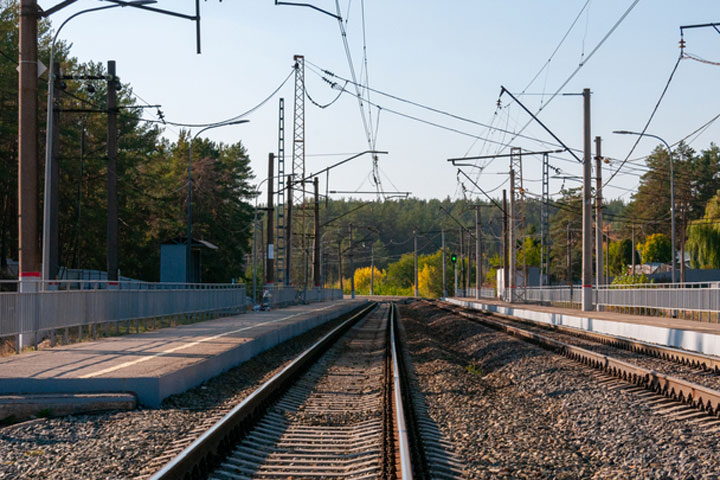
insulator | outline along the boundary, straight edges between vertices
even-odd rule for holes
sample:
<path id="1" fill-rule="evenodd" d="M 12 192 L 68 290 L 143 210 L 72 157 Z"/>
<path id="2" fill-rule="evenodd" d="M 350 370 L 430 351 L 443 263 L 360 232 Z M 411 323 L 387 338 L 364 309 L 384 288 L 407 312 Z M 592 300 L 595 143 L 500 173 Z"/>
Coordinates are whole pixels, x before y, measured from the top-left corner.
<path id="1" fill-rule="evenodd" d="M 679 47 L 680 49 L 684 49 L 686 45 L 686 43 L 684 39 L 682 37 L 679 42 Z"/>

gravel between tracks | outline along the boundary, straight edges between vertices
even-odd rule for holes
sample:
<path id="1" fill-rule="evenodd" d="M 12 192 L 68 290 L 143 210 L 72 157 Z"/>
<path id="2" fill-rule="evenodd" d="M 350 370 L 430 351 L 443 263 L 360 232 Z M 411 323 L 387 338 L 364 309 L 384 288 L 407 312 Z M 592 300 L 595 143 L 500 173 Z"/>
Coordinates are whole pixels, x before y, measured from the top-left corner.
<path id="1" fill-rule="evenodd" d="M 339 322 L 332 321 L 271 349 L 233 369 L 187 392 L 169 397 L 159 409 L 147 409 L 91 415 L 82 415 L 36 420 L 0 428 L 0 479 L 20 478 L 57 479 L 122 479 L 147 477 L 146 466 L 163 453 L 170 443 L 191 434 L 198 425 L 239 402 Z"/>
<path id="2" fill-rule="evenodd" d="M 540 348 L 422 303 L 416 303 L 401 307 L 401 316 L 407 332 L 407 345 L 432 418 L 454 444 L 470 478 L 556 478 L 561 479 L 656 478 L 711 479 L 720 478 L 720 452 L 716 449 L 720 436 L 688 422 L 659 415 L 635 394 L 621 390 L 611 390 L 598 384 L 590 370 Z"/>

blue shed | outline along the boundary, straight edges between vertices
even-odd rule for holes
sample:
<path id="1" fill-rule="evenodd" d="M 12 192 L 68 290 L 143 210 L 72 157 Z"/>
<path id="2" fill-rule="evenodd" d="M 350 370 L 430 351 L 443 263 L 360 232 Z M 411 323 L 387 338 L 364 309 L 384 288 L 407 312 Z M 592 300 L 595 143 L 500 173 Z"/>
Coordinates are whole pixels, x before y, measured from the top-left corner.
<path id="1" fill-rule="evenodd" d="M 186 238 L 173 238 L 161 244 L 161 249 L 160 282 L 167 282 L 190 283 L 201 283 L 202 252 L 209 250 L 216 250 L 219 248 L 210 242 L 203 240 L 192 239 L 191 243 L 192 269 L 188 270 L 186 267 L 187 253 L 187 245 Z"/>

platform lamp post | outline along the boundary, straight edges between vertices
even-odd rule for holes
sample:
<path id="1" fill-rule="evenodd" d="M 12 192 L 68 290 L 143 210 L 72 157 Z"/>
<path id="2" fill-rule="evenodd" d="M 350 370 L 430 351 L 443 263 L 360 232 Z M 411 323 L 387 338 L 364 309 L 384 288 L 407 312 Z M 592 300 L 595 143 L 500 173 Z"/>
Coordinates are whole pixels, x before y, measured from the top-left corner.
<path id="1" fill-rule="evenodd" d="M 673 154 L 670 145 L 662 138 L 652 134 L 622 130 L 615 130 L 613 134 L 619 134 L 641 136 L 653 138 L 662 142 L 665 146 L 668 152 L 670 163 L 670 179 L 671 213 L 671 248 L 672 252 L 671 259 L 671 282 L 675 285 L 676 277 L 676 252 L 675 248 L 676 244 L 675 221 L 674 180 L 674 165 Z"/>
<path id="2" fill-rule="evenodd" d="M 192 179 L 191 175 L 192 161 L 192 147 L 195 140 L 200 134 L 210 129 L 239 124 L 248 123 L 249 120 L 244 119 L 233 121 L 213 124 L 203 128 L 192 137 L 189 144 L 188 167 L 187 203 L 187 228 L 186 251 L 186 283 L 189 283 L 192 273 L 191 234 L 192 236 L 192 206 L 191 202 L 192 198 Z"/>
<path id="3" fill-rule="evenodd" d="M 83 14 L 119 7 L 147 5 L 157 3 L 157 0 L 137 0 L 119 4 L 109 5 L 82 10 L 73 14 L 63 21 L 55 32 L 51 43 L 50 58 L 48 69 L 48 88 L 46 122 L 45 169 L 43 217 L 42 258 L 42 281 L 50 280 L 51 220 L 58 215 L 58 211 L 51 211 L 51 197 L 58 193 L 51 191 L 53 184 L 58 179 L 53 179 L 53 165 L 54 157 L 52 136 L 53 128 L 53 113 L 54 91 L 53 87 L 55 80 L 54 50 L 60 32 L 69 21 Z"/>

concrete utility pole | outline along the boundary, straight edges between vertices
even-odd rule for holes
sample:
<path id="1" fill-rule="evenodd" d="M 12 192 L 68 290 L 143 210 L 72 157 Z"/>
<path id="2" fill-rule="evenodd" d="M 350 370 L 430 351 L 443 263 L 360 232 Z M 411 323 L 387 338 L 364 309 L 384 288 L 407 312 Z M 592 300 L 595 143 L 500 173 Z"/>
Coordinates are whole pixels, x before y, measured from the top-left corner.
<path id="1" fill-rule="evenodd" d="M 475 298 L 478 299 L 480 298 L 480 292 L 482 284 L 482 256 L 481 241 L 480 218 L 480 206 L 476 204 L 475 209 L 475 225 L 476 247 L 476 287 Z"/>
<path id="2" fill-rule="evenodd" d="M 343 255 L 342 254 L 342 239 L 338 239 L 338 273 L 340 290 L 343 291 L 343 278 L 342 259 Z"/>
<path id="3" fill-rule="evenodd" d="M 320 276 L 320 226 L 319 204 L 319 182 L 317 177 L 313 178 L 314 192 L 314 243 L 313 266 L 313 279 L 315 287 L 320 287 L 321 283 Z"/>
<path id="4" fill-rule="evenodd" d="M 43 256 L 47 247 L 47 259 L 44 256 L 43 263 L 47 261 L 47 268 L 43 280 L 52 280 L 57 279 L 59 268 L 59 227 L 58 223 L 59 205 L 59 174 L 60 172 L 58 158 L 60 125 L 59 96 L 60 92 L 59 85 L 59 78 L 61 75 L 59 63 L 54 63 L 54 71 L 58 73 L 54 78 L 52 85 L 53 91 L 52 113 L 51 143 L 51 176 L 49 184 L 48 221 L 49 230 L 48 235 L 48 245 L 43 245 Z"/>
<path id="5" fill-rule="evenodd" d="M 446 259 L 445 236 L 445 232 L 443 228 L 441 231 L 442 255 L 442 270 L 443 292 L 443 297 L 447 297 L 446 274 Z"/>
<path id="6" fill-rule="evenodd" d="M 610 276 L 610 260 L 609 253 L 610 245 L 610 241 L 609 230 L 607 234 L 606 233 L 607 241 L 605 253 L 606 255 L 605 262 L 606 274 L 605 278 L 606 280 L 606 284 L 609 280 Z"/>
<path id="7" fill-rule="evenodd" d="M 464 269 L 465 273 L 464 277 L 465 277 L 464 287 L 465 289 L 465 295 L 467 296 L 470 288 L 471 282 L 471 274 L 472 254 L 472 250 L 470 242 L 472 236 L 468 230 L 468 237 L 466 245 L 466 249 L 467 265 Z"/>
<path id="8" fill-rule="evenodd" d="M 370 246 L 371 248 L 371 270 L 370 289 L 370 296 L 374 295 L 374 246 L 372 242 Z"/>
<path id="9" fill-rule="evenodd" d="M 288 191 L 287 200 L 286 232 L 285 243 L 286 241 L 286 247 L 285 256 L 286 266 L 285 285 L 291 285 L 291 278 L 292 274 L 291 269 L 292 264 L 293 238 L 293 224 L 292 217 L 294 200 L 293 199 L 293 187 L 292 183 L 293 179 L 293 175 L 288 175 L 287 186 Z"/>
<path id="10" fill-rule="evenodd" d="M 354 250 L 353 237 L 353 226 L 354 225 L 350 224 L 350 248 L 349 252 L 350 262 L 351 278 L 350 276 L 351 286 L 351 298 L 354 299 L 355 297 L 354 266 L 354 253 L 353 248 Z"/>
<path id="11" fill-rule="evenodd" d="M 253 285 L 253 292 L 252 296 L 254 305 L 257 300 L 257 285 L 256 281 L 257 277 L 257 229 L 257 209 L 256 207 L 253 219 L 253 251 L 252 255 Z"/>
<path id="12" fill-rule="evenodd" d="M 503 255 L 502 254 L 503 262 L 503 300 L 508 300 L 509 278 L 509 260 L 508 255 L 509 251 L 508 240 L 508 212 L 507 191 L 503 189 L 503 198 L 502 202 L 503 210 L 503 228 L 502 233 Z"/>
<path id="13" fill-rule="evenodd" d="M 418 257 L 417 240 L 417 236 L 416 231 L 413 231 L 414 249 L 414 296 L 417 297 L 419 296 L 418 275 Z"/>
<path id="14" fill-rule="evenodd" d="M 582 311 L 588 311 L 592 310 L 592 242 L 592 214 L 591 205 L 592 201 L 591 184 L 591 135 L 590 112 L 590 89 L 586 88 L 583 91 L 584 117 L 584 146 L 583 169 L 583 209 L 582 240 Z"/>
<path id="15" fill-rule="evenodd" d="M 20 292 L 36 292 L 41 275 L 41 257 L 39 241 L 38 216 L 38 160 L 37 137 L 37 83 L 38 79 L 37 44 L 37 29 L 39 8 L 36 0 L 20 0 L 19 38 L 19 68 L 18 119 L 18 210 L 19 236 L 18 255 L 19 259 L 18 274 Z"/>
<path id="16" fill-rule="evenodd" d="M 599 286 L 607 282 L 603 276 L 603 258 L 602 249 L 603 243 L 602 236 L 603 229 L 602 206 L 603 202 L 602 193 L 602 164 L 603 162 L 601 152 L 601 136 L 595 137 L 596 158 L 596 199 L 595 204 L 596 210 L 595 214 L 596 218 L 596 228 L 595 232 L 596 248 L 596 285 Z"/>
<path id="17" fill-rule="evenodd" d="M 634 276 L 636 273 L 636 262 L 635 258 L 636 254 L 635 230 L 635 226 L 633 223 L 632 225 L 632 253 L 631 257 L 632 273 Z"/>
<path id="18" fill-rule="evenodd" d="M 573 284 L 572 277 L 572 267 L 571 244 L 571 237 L 570 222 L 566 226 L 566 240 L 567 262 L 567 278 L 568 284 L 570 288 L 570 297 L 572 303 L 572 291 L 573 293 L 572 284 Z"/>
<path id="19" fill-rule="evenodd" d="M 511 168 L 510 173 L 510 207 L 508 233 L 508 240 L 510 257 L 509 274 L 509 284 L 510 282 L 509 299 L 510 303 L 515 302 L 516 276 L 516 242 L 515 233 L 516 224 L 515 191 L 515 172 Z"/>
<path id="20" fill-rule="evenodd" d="M 464 230 L 462 227 L 459 229 L 460 245 L 460 249 L 458 261 L 459 261 L 460 285 L 464 289 L 465 279 L 464 256 Z M 457 273 L 456 271 L 455 288 L 455 296 L 458 296 L 458 284 Z"/>
<path id="21" fill-rule="evenodd" d="M 267 203 L 267 238 L 266 275 L 266 283 L 271 285 L 274 281 L 274 258 L 275 254 L 274 249 L 274 169 L 275 156 L 274 153 L 270 153 L 268 160 L 268 180 Z"/>
<path id="22" fill-rule="evenodd" d="M 107 62 L 108 77 L 107 90 L 107 107 L 108 111 L 107 132 L 107 152 L 108 156 L 107 165 L 107 280 L 115 283 L 118 279 L 118 207 L 117 184 L 117 154 L 118 150 L 117 139 L 117 90 L 119 86 L 117 82 L 115 61 L 111 60 Z"/>

